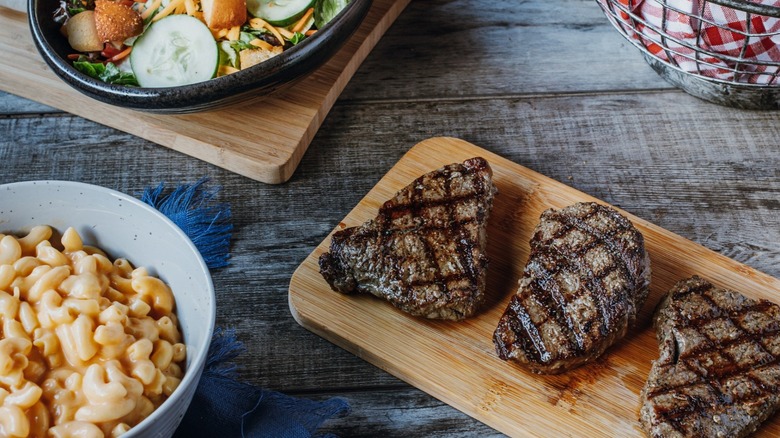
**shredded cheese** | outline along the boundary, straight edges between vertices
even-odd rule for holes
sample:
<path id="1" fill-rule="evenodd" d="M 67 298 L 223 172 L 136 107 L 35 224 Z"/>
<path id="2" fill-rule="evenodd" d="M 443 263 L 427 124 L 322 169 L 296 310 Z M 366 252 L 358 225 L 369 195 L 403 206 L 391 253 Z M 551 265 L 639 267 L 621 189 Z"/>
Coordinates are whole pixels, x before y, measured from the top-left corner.
<path id="1" fill-rule="evenodd" d="M 296 33 L 304 32 L 307 37 L 315 33 L 316 29 L 307 29 L 312 21 L 314 8 L 309 8 L 297 22 L 290 27 L 275 27 L 261 18 L 251 17 L 246 23 L 252 28 L 258 30 L 264 30 L 272 34 L 280 44 L 276 46 L 260 38 L 256 38 L 248 43 L 252 46 L 275 54 L 282 51 L 286 41 L 293 39 Z M 167 5 L 163 5 L 163 0 L 131 0 L 141 4 L 139 8 L 142 19 L 146 20 L 151 17 L 153 22 L 173 14 L 186 14 L 205 22 L 201 7 L 200 0 L 171 0 Z M 241 24 L 228 29 L 209 29 L 216 41 L 236 41 L 241 39 Z M 218 69 L 218 76 L 224 76 L 240 70 L 229 65 L 221 65 Z M 129 47 L 109 60 L 118 60 L 124 58 L 130 53 L 131 47 Z"/>
<path id="2" fill-rule="evenodd" d="M 218 70 L 218 76 L 221 76 L 231 74 L 236 72 L 240 70 L 228 65 L 221 65 Z"/>
<path id="3" fill-rule="evenodd" d="M 175 9 L 173 13 L 176 14 L 184 14 L 186 11 L 186 7 L 185 2 L 186 1 L 182 0 L 178 6 Z"/>
<path id="4" fill-rule="evenodd" d="M 267 23 L 263 20 L 255 17 L 256 18 L 251 18 L 249 21 L 249 26 L 253 28 L 258 30 L 263 28 L 265 27 Z"/>
<path id="5" fill-rule="evenodd" d="M 294 26 L 292 29 L 292 32 L 301 32 L 306 24 L 307 22 L 313 14 L 314 10 L 314 8 L 309 8 L 303 16 L 299 20 Z"/>
<path id="6" fill-rule="evenodd" d="M 252 45 L 266 50 L 270 50 L 275 47 L 263 40 L 257 38 L 253 40 L 248 43 Z"/>
<path id="7" fill-rule="evenodd" d="M 295 33 L 291 32 L 285 28 L 275 28 L 278 32 L 288 40 L 293 38 Z"/>
<path id="8" fill-rule="evenodd" d="M 142 19 L 145 19 L 149 17 L 154 11 L 158 9 L 162 2 L 162 0 L 154 0 L 152 4 L 145 9 L 141 15 Z"/>
<path id="9" fill-rule="evenodd" d="M 182 4 L 184 0 L 173 0 L 151 20 L 155 22 L 169 15 L 177 8 Z"/>
<path id="10" fill-rule="evenodd" d="M 249 25 L 254 29 L 262 29 L 264 28 L 268 30 L 276 37 L 280 44 L 280 45 L 284 45 L 284 40 L 281 33 L 282 29 L 274 27 L 274 26 L 259 18 L 256 17 L 249 20 Z M 288 39 L 292 37 L 291 33 L 285 29 L 283 30 L 290 35 Z"/>
<path id="11" fill-rule="evenodd" d="M 233 26 L 235 27 L 230 28 L 226 35 L 227 40 L 232 41 L 237 41 L 240 37 L 240 25 Z"/>
<path id="12" fill-rule="evenodd" d="M 184 5 L 185 3 L 185 8 L 188 15 L 193 16 L 195 16 L 195 14 L 198 10 L 198 7 L 195 1 L 196 0 L 185 0 Z"/>
<path id="13" fill-rule="evenodd" d="M 210 29 L 211 32 L 214 37 L 215 40 L 219 40 L 225 37 L 226 36 L 229 29 Z"/>

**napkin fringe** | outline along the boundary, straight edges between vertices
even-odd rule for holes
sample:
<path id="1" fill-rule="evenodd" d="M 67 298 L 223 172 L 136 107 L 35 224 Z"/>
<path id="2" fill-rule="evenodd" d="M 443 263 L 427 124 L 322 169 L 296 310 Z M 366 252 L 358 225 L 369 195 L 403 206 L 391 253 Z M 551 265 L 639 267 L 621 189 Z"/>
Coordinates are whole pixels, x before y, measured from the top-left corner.
<path id="1" fill-rule="evenodd" d="M 235 329 L 232 328 L 224 329 L 218 326 L 213 333 L 208 353 L 204 372 L 215 374 L 224 377 L 234 379 L 238 377 L 238 366 L 231 361 L 247 351 L 243 344 L 236 339 Z"/>
<path id="2" fill-rule="evenodd" d="M 231 210 L 228 204 L 214 202 L 222 187 L 207 187 L 208 178 L 204 177 L 192 184 L 182 184 L 167 193 L 165 183 L 160 183 L 157 187 L 144 189 L 141 200 L 158 210 L 170 219 L 188 235 L 200 252 L 209 268 L 218 268 L 227 266 L 230 255 L 230 241 L 233 227 L 231 221 Z"/>
<path id="3" fill-rule="evenodd" d="M 237 380 L 239 368 L 233 360 L 248 350 L 237 340 L 235 329 L 217 327 L 212 335 L 203 372 L 191 404 L 174 436 L 176 438 L 188 438 L 196 436 L 212 436 L 254 438 L 323 438 L 336 436 L 328 433 L 318 433 L 318 429 L 329 419 L 349 414 L 350 406 L 344 398 L 334 397 L 321 401 L 291 397 L 279 392 L 268 390 Z M 230 205 L 214 202 L 221 187 L 206 187 L 209 178 L 203 178 L 192 184 L 182 184 L 168 191 L 164 183 L 146 189 L 140 199 L 164 214 L 188 235 L 200 252 L 209 268 L 223 267 L 228 264 L 232 226 Z"/>

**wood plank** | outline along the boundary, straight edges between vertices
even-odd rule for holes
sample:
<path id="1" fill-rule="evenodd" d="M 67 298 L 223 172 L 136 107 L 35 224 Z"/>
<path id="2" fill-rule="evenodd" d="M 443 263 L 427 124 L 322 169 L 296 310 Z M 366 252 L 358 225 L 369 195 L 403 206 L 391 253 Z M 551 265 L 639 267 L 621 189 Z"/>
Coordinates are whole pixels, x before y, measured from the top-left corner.
<path id="1" fill-rule="evenodd" d="M 493 165 L 495 183 L 499 190 L 490 221 L 488 251 L 491 262 L 488 275 L 487 302 L 481 314 L 462 322 L 427 321 L 409 316 L 370 296 L 346 296 L 332 292 L 319 273 L 317 259 L 328 247 L 329 239 L 325 239 L 293 274 L 289 291 L 290 308 L 297 321 L 306 328 L 504 433 L 519 436 L 530 434 L 573 434 L 583 436 L 643 436 L 636 419 L 640 390 L 649 371 L 650 361 L 658 357 L 655 334 L 648 324 L 653 309 L 660 298 L 675 282 L 694 274 L 699 274 L 720 286 L 734 288 L 753 298 L 780 299 L 780 281 L 685 239 L 635 216 L 627 215 L 643 233 L 652 261 L 653 277 L 650 296 L 640 315 L 640 328 L 592 364 L 559 376 L 536 376 L 516 365 L 499 360 L 494 353 L 491 336 L 497 322 L 515 288 L 528 254 L 528 240 L 542 210 L 552 207 L 560 208 L 578 201 L 592 201 L 596 199 L 464 141 L 450 138 L 432 138 L 419 143 L 402 158 L 342 221 L 343 226 L 358 225 L 374 216 L 381 203 L 418 176 L 446 164 L 479 155 L 484 157 Z M 760 436 L 772 436 L 780 432 L 780 419 L 775 419 L 762 429 Z"/>
<path id="2" fill-rule="evenodd" d="M 363 64 L 341 98 L 350 100 L 381 99 L 424 100 L 463 99 L 540 94 L 626 90 L 669 89 L 673 87 L 658 76 L 646 63 L 638 50 L 629 43 L 613 28 L 595 1 L 558 0 L 554 2 L 505 0 L 492 2 L 474 1 L 425 0 L 412 2 L 381 40 L 372 55 Z"/>
<path id="3" fill-rule="evenodd" d="M 213 272 L 218 298 L 218 325 L 236 328 L 249 351 L 240 360 L 242 380 L 309 398 L 323 391 L 348 396 L 359 416 L 339 419 L 340 436 L 376 436 L 367 431 L 378 430 L 382 436 L 410 436 L 416 426 L 446 436 L 446 428 L 437 429 L 433 411 L 415 416 L 404 395 L 395 406 L 391 396 L 372 393 L 407 391 L 405 383 L 300 327 L 291 317 L 286 299 L 290 276 L 305 257 L 418 140 L 444 133 L 463 137 L 500 155 L 606 201 L 773 276 L 780 276 L 780 235 L 776 204 L 780 190 L 780 149 L 774 146 L 780 133 L 780 112 L 739 111 L 708 104 L 673 90 L 652 94 L 638 93 L 549 97 L 508 97 L 476 101 L 458 100 L 431 102 L 337 102 L 290 181 L 281 185 L 263 184 L 111 128 L 69 114 L 0 117 L 0 183 L 39 178 L 73 179 L 102 185 L 133 194 L 162 181 L 176 183 L 207 175 L 225 188 L 219 197 L 233 205 L 235 229 L 232 266 Z M 445 404 L 435 410 L 458 436 L 481 436 L 484 429 L 478 428 L 471 434 L 458 426 L 460 416 Z M 436 402 L 409 402 L 426 406 Z M 353 391 L 367 394 L 352 397 Z"/>
<path id="4" fill-rule="evenodd" d="M 11 94 L 0 91 L 0 115 L 42 114 L 47 113 L 59 112 L 60 111 L 51 107 Z"/>
<path id="5" fill-rule="evenodd" d="M 286 181 L 293 173 L 323 120 L 348 81 L 382 35 L 410 0 L 376 0 L 360 28 L 338 53 L 323 66 L 288 90 L 268 97 L 259 102 L 203 113 L 183 115 L 157 115 L 124 109 L 97 102 L 75 91 L 54 75 L 37 53 L 27 29 L 26 14 L 0 7 L 0 50 L 4 55 L 0 60 L 0 89 L 40 102 L 133 134 L 257 180 L 274 184 Z"/>
<path id="6" fill-rule="evenodd" d="M 350 404 L 351 410 L 349 416 L 328 420 L 318 432 L 323 434 L 332 433 L 337 436 L 346 437 L 372 437 L 395 438 L 415 437 L 436 438 L 466 437 L 497 438 L 506 436 L 498 432 L 418 390 L 407 388 L 389 390 L 378 388 L 368 392 L 358 392 L 348 391 L 337 393 L 327 393 L 323 395 L 345 398 Z M 324 396 L 318 394 L 314 397 L 321 400 Z M 313 397 L 307 393 L 308 398 Z"/>
<path id="7" fill-rule="evenodd" d="M 234 209 L 235 232 L 232 266 L 214 272 L 219 302 L 219 325 L 235 327 L 251 351 L 242 362 L 246 380 L 285 391 L 312 391 L 397 385 L 398 380 L 299 327 L 289 315 L 286 292 L 292 272 L 311 251 L 416 141 L 444 133 L 463 137 L 502 156 L 620 207 L 707 247 L 774 276 L 780 276 L 780 230 L 777 219 L 777 200 L 780 193 L 780 149 L 774 146 L 780 134 L 780 113 L 743 111 L 706 104 L 675 90 L 653 95 L 640 93 L 492 99 L 477 102 L 449 101 L 432 104 L 425 102 L 338 102 L 332 110 L 293 177 L 284 185 L 263 184 L 113 129 L 68 114 L 0 118 L 0 183 L 29 179 L 64 178 L 104 185 L 133 195 L 156 183 L 188 181 L 206 175 L 225 187 L 221 195 Z M 700 125 L 709 127 L 699 132 L 685 127 Z M 426 123 L 420 123 L 420 114 L 426 114 Z"/>

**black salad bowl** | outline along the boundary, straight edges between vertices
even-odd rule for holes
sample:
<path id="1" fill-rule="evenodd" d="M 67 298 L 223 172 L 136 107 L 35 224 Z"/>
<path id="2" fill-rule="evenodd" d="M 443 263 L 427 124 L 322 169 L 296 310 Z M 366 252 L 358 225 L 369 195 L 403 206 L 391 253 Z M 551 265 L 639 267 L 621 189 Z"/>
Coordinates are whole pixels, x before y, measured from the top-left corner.
<path id="1" fill-rule="evenodd" d="M 63 80 L 76 90 L 99 101 L 116 106 L 145 112 L 163 114 L 181 114 L 208 111 L 263 98 L 278 90 L 286 88 L 315 70 L 332 57 L 359 27 L 371 6 L 372 0 L 353 0 L 335 17 L 315 34 L 295 46 L 268 60 L 243 70 L 203 82 L 175 87 L 155 88 L 136 87 L 108 84 L 84 74 L 73 67 L 66 55 L 74 52 L 67 40 L 60 32 L 60 27 L 52 17 L 59 4 L 59 0 L 28 0 L 28 21 L 35 45 L 48 66 Z"/>

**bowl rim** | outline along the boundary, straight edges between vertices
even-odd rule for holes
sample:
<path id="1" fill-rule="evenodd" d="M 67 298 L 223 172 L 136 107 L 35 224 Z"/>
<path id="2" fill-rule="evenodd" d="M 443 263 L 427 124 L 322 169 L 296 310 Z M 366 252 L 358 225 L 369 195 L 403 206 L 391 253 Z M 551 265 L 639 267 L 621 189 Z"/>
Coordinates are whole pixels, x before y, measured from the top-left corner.
<path id="1" fill-rule="evenodd" d="M 253 91 L 268 89 L 261 95 L 269 94 L 292 80 L 310 73 L 330 59 L 359 27 L 371 6 L 373 0 L 352 0 L 335 17 L 316 33 L 278 55 L 244 70 L 196 83 L 171 87 L 136 87 L 106 83 L 81 72 L 56 51 L 48 39 L 41 24 L 43 19 L 52 20 L 53 10 L 46 17 L 37 5 L 46 0 L 27 0 L 28 24 L 37 51 L 57 76 L 79 91 L 103 102 L 119 106 L 153 112 L 180 112 L 181 108 L 193 108 L 192 112 L 201 110 L 235 95 L 243 95 Z M 198 90 L 198 97 L 189 99 L 194 102 L 181 105 L 173 103 L 194 88 Z M 306 64 L 311 60 L 315 68 L 308 68 Z M 335 32 L 339 28 L 344 28 L 344 32 Z"/>
<path id="2" fill-rule="evenodd" d="M 161 212 L 153 207 L 132 196 L 119 191 L 95 184 L 64 180 L 29 180 L 0 184 L 0 198 L 3 192 L 17 188 L 27 189 L 37 185 L 45 185 L 92 192 L 104 196 L 111 196 L 128 203 L 156 217 L 175 233 L 193 253 L 198 263 L 198 270 L 204 276 L 206 292 L 209 297 L 209 316 L 206 329 L 206 335 L 201 343 L 191 345 L 199 350 L 185 369 L 184 375 L 179 385 L 173 393 L 157 408 L 152 413 L 130 429 L 127 436 L 132 438 L 134 430 L 140 430 L 146 425 L 155 421 L 159 417 L 164 415 L 163 410 L 183 402 L 181 398 L 185 396 L 185 389 L 191 386 L 197 386 L 201 375 L 206 363 L 209 348 L 216 324 L 216 295 L 212 277 L 208 268 L 200 252 L 190 238 L 170 219 Z"/>

